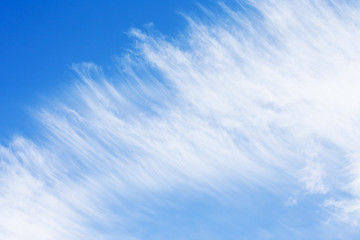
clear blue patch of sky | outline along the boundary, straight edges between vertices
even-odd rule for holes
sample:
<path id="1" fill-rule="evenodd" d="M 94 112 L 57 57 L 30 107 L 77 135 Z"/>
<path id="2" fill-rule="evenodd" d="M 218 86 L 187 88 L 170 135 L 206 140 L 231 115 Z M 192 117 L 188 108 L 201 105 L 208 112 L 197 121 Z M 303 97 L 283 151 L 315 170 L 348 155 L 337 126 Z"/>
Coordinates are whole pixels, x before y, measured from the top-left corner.
<path id="1" fill-rule="evenodd" d="M 332 239 L 323 235 L 322 230 L 322 222 L 328 215 L 319 206 L 323 200 L 323 197 L 315 196 L 304 199 L 298 199 L 297 203 L 293 205 L 286 205 L 288 196 L 280 196 L 271 192 L 261 189 L 248 191 L 244 187 L 241 193 L 232 193 L 230 198 L 220 199 L 208 194 L 196 193 L 192 192 L 192 194 L 179 192 L 172 194 L 163 194 L 159 196 L 164 198 L 157 204 L 152 204 L 151 198 L 147 198 L 149 203 L 139 207 L 134 200 L 128 207 L 132 214 L 140 209 L 151 209 L 149 212 L 144 211 L 140 220 L 131 223 L 131 218 L 127 221 L 129 233 L 143 239 L 262 239 Z"/>
<path id="2" fill-rule="evenodd" d="M 65 85 L 69 85 L 74 78 L 70 67 L 72 63 L 87 62 L 93 62 L 104 67 L 105 71 L 113 65 L 114 58 L 121 55 L 126 49 L 131 48 L 133 41 L 127 34 L 130 28 L 142 28 L 151 21 L 154 25 L 154 29 L 162 33 L 172 35 L 185 27 L 185 21 L 177 12 L 189 13 L 197 11 L 197 3 L 207 6 L 212 4 L 216 1 L 208 0 L 184 0 L 180 1 L 158 0 L 147 1 L 143 0 L 97 1 L 93 0 L 55 1 L 36 0 L 38 1 L 2 0 L 0 6 L 0 143 L 8 142 L 14 134 L 26 135 L 32 132 L 33 126 L 33 120 L 28 111 L 42 105 L 43 97 L 50 97 Z"/>

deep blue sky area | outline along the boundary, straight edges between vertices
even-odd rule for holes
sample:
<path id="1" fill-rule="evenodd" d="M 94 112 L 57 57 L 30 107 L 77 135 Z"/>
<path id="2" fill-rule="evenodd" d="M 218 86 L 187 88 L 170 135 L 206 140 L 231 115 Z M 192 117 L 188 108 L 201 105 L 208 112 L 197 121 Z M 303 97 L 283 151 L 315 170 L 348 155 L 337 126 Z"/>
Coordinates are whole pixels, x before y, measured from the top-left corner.
<path id="1" fill-rule="evenodd" d="M 29 109 L 40 107 L 44 97 L 51 97 L 63 86 L 69 84 L 73 76 L 70 68 L 71 64 L 85 61 L 95 63 L 107 68 L 113 64 L 114 57 L 121 55 L 133 42 L 127 35 L 128 30 L 133 27 L 142 28 L 151 21 L 154 25 L 154 29 L 166 34 L 173 34 L 185 26 L 185 21 L 177 12 L 191 12 L 197 10 L 196 2 L 205 5 L 211 1 L 199 0 L 183 0 L 179 1 L 165 0 L 129 0 L 107 1 L 84 0 L 62 1 L 26 1 L 2 0 L 0 6 L 0 143 L 8 142 L 14 134 L 26 135 L 31 131 L 33 124 L 29 113 Z"/>

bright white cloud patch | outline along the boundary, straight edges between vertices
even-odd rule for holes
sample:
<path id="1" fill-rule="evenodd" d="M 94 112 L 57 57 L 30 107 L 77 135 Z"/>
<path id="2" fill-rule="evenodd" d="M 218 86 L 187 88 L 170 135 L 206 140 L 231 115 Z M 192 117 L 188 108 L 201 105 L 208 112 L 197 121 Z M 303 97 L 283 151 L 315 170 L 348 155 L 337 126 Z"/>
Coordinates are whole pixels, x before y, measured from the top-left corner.
<path id="1" fill-rule="evenodd" d="M 318 229 L 329 227 L 339 237 L 342 229 L 319 223 L 326 220 L 351 223 L 356 227 L 360 219 L 360 129 L 360 5 L 355 1 L 258 1 L 219 6 L 215 11 L 205 10 L 200 19 L 188 18 L 188 29 L 174 39 L 148 34 L 136 29 L 132 30 L 138 48 L 119 61 L 119 73 L 110 77 L 94 64 L 73 65 L 82 82 L 74 83 L 70 93 L 39 112 L 43 138 L 31 140 L 17 137 L 6 147 L 0 147 L 1 172 L 0 177 L 0 239 L 115 239 L 148 238 L 138 233 L 143 226 L 134 231 L 128 230 L 142 220 L 153 204 L 161 205 L 168 194 L 206 194 L 211 198 L 219 199 L 240 193 L 240 197 L 233 197 L 238 202 L 261 198 L 261 194 L 245 195 L 243 191 L 269 191 L 283 199 L 287 209 L 296 209 L 302 200 L 316 196 L 322 196 L 315 203 L 318 209 L 327 213 L 326 217 L 319 219 Z M 257 237 L 282 239 L 270 234 L 271 230 L 259 229 Z M 294 229 L 293 233 L 299 237 L 304 229 Z"/>

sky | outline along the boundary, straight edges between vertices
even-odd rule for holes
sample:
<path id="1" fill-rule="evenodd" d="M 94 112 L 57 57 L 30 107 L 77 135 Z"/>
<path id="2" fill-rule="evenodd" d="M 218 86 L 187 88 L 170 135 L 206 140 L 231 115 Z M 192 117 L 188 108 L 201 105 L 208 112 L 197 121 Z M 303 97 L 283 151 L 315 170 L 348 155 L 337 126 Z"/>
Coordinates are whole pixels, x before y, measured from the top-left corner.
<path id="1" fill-rule="evenodd" d="M 86 61 L 96 63 L 111 70 L 115 58 L 124 54 L 135 43 L 129 37 L 128 33 L 131 28 L 137 27 L 145 29 L 150 23 L 154 24 L 156 30 L 166 34 L 174 34 L 186 23 L 180 16 L 181 12 L 197 11 L 196 4 L 203 2 L 201 1 L 194 2 L 190 0 L 178 1 L 165 1 L 161 0 L 149 1 L 136 0 L 131 1 L 86 1 L 13 1 L 3 0 L 0 9 L 0 45 L 1 49 L 0 112 L 1 119 L 0 123 L 1 141 L 6 142 L 15 132 L 19 134 L 26 134 L 31 132 L 33 123 L 22 120 L 31 119 L 29 111 L 37 106 L 40 107 L 45 98 L 57 94 L 62 87 L 71 84 L 72 75 L 71 64 Z M 212 1 L 204 1 L 205 4 Z"/>
<path id="2" fill-rule="evenodd" d="M 293 1 L 218 1 L 214 0 L 184 1 L 136 1 L 3 1 L 0 7 L 0 212 L 0 239 L 60 239 L 272 239 L 359 239 L 360 209 L 360 81 L 360 2 L 343 0 Z"/>

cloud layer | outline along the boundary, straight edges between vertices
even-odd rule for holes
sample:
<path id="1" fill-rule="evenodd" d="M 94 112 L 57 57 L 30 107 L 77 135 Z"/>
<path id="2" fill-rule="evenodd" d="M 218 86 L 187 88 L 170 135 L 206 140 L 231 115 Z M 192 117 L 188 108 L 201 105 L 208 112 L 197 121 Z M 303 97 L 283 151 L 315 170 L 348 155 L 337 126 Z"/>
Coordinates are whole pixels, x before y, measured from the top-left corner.
<path id="1" fill-rule="evenodd" d="M 36 114 L 40 121 L 41 137 L 30 139 L 17 137 L 7 146 L 0 147 L 0 216 L 0 238 L 5 239 L 125 239 L 150 238 L 141 233 L 141 221 L 149 216 L 155 206 L 170 206 L 176 196 L 203 194 L 218 202 L 240 202 L 262 197 L 258 192 L 268 192 L 284 201 L 285 208 L 297 208 L 298 203 L 307 199 L 314 201 L 315 211 L 322 211 L 315 229 L 331 228 L 338 238 L 345 237 L 337 224 L 343 222 L 356 227 L 360 218 L 360 137 L 358 128 L 360 119 L 360 5 L 345 1 L 235 1 L 229 5 L 220 4 L 211 10 L 203 8 L 201 16 L 185 17 L 189 27 L 174 38 L 133 29 L 131 33 L 137 46 L 118 60 L 118 73 L 106 74 L 96 64 L 86 63 L 73 65 L 80 79 L 70 87 L 69 93 L 50 103 Z M 264 239 L 272 237 L 260 229 L 254 238 Z M 303 230 L 297 229 L 293 235 L 300 237 Z M 360 234 L 353 229 L 351 237 Z M 322 235 L 325 240 L 332 236 Z"/>

